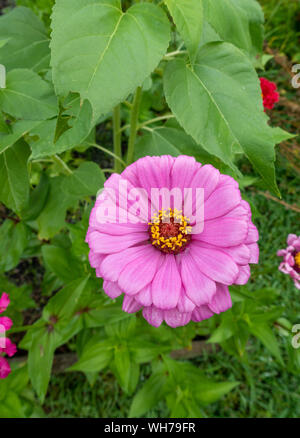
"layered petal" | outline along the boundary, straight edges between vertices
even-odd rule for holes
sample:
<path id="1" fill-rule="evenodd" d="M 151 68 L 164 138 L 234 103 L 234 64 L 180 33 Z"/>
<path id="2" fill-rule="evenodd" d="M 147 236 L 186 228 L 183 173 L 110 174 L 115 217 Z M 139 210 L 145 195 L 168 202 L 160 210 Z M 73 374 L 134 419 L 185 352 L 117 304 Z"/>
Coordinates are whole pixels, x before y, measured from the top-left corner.
<path id="1" fill-rule="evenodd" d="M 180 276 L 175 259 L 174 255 L 166 255 L 160 267 L 153 280 L 152 287 L 152 298 L 154 306 L 160 309 L 168 310 L 176 307 L 178 302 L 181 290 L 181 285 L 182 285 Z"/>

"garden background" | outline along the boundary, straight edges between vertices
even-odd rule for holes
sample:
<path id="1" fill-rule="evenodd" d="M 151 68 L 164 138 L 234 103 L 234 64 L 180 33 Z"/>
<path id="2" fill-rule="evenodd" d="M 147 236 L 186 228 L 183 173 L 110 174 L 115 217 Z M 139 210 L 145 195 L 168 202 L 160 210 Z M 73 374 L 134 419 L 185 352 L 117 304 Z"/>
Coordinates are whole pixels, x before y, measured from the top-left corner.
<path id="1" fill-rule="evenodd" d="M 207 336 L 219 326 L 220 319 L 175 329 L 172 341 L 176 351 L 171 357 L 187 366 L 177 369 L 178 380 L 185 380 L 185 374 L 197 369 L 216 382 L 226 382 L 227 386 L 216 388 L 217 396 L 209 392 L 196 402 L 175 382 L 176 402 L 159 394 L 159 387 L 155 387 L 156 393 L 152 394 L 149 387 L 144 396 L 141 391 L 160 359 L 149 353 L 149 360 L 141 360 L 138 367 L 139 376 L 134 384 L 118 374 L 118 370 L 98 364 L 99 371 L 65 371 L 72 365 L 76 353 L 81 352 L 92 336 L 94 340 L 101 337 L 105 328 L 93 328 L 82 331 L 56 348 L 53 372 L 49 382 L 33 382 L 25 362 L 27 348 L 23 338 L 27 327 L 37 321 L 49 299 L 72 277 L 82 253 L 88 254 L 84 240 L 91 200 L 80 194 L 74 205 L 68 208 L 65 228 L 51 240 L 51 246 L 62 248 L 59 253 L 43 250 L 35 235 L 26 234 L 25 241 L 30 243 L 22 244 L 21 238 L 3 229 L 5 220 L 18 225 L 18 218 L 4 204 L 0 204 L 0 269 L 0 290 L 9 293 L 12 301 L 9 314 L 15 322 L 10 337 L 15 343 L 19 343 L 17 356 L 10 360 L 13 372 L 7 379 L 0 382 L 0 416 L 67 417 L 123 417 L 139 415 L 150 417 L 184 416 L 231 417 L 300 417 L 300 352 L 291 347 L 291 327 L 300 322 L 300 306 L 299 293 L 290 278 L 278 271 L 279 259 L 276 254 L 277 250 L 285 247 L 287 235 L 291 233 L 299 234 L 300 141 L 295 137 L 276 146 L 277 180 L 282 199 L 275 197 L 261 184 L 248 161 L 242 157 L 238 166 L 247 176 L 244 181 L 243 195 L 251 204 L 255 223 L 259 230 L 260 263 L 252 267 L 252 278 L 242 292 L 236 291 L 236 297 L 243 293 L 246 301 L 252 293 L 262 298 L 262 309 L 270 305 L 275 315 L 272 327 L 274 338 L 263 340 L 256 336 L 246 336 L 245 345 L 232 347 L 218 342 L 206 343 Z M 265 14 L 264 70 L 258 70 L 259 75 L 277 83 L 281 101 L 269 113 L 271 126 L 279 126 L 291 133 L 298 134 L 300 125 L 300 90 L 292 87 L 292 65 L 300 62 L 300 2 L 296 0 L 259 0 Z M 108 177 L 114 164 L 114 158 L 99 148 L 82 145 L 62 154 L 62 161 L 32 163 L 30 184 L 33 188 L 40 182 L 41 174 L 56 175 L 67 173 L 61 166 L 76 167 L 86 161 L 95 162 Z M 162 113 L 166 104 L 161 92 L 161 84 L 159 79 L 143 97 L 140 118 L 141 122 Z M 16 5 L 30 8 L 43 22 L 49 34 L 52 0 L 16 0 Z M 112 152 L 113 140 L 110 117 L 98 124 L 96 131 L 96 143 Z M 128 340 L 136 328 L 128 323 L 126 327 L 111 328 L 110 333 L 119 331 L 118 337 L 128 333 Z M 0 1 L 1 13 L 6 14 L 15 6 L 14 1 Z M 71 245 L 75 264 L 69 267 L 62 255 L 69 254 Z M 159 340 L 168 345 L 168 334 L 162 331 Z M 145 402 L 145 408 L 140 411 L 132 405 L 134 398 L 139 406 Z M 17 248 L 8 261 L 6 256 L 12 246 Z M 266 346 L 277 339 L 272 354 Z M 38 370 L 40 359 L 36 357 L 31 359 Z M 126 122 L 129 116 L 124 106 L 122 117 Z M 39 199 L 44 196 L 43 187 L 40 186 Z M 184 412 L 178 406 L 186 404 Z M 153 404 L 146 401 L 153 396 Z M 121 311 L 113 308 L 114 315 Z M 49 242 L 47 236 L 42 243 Z M 135 398 L 138 393 L 141 399 Z"/>

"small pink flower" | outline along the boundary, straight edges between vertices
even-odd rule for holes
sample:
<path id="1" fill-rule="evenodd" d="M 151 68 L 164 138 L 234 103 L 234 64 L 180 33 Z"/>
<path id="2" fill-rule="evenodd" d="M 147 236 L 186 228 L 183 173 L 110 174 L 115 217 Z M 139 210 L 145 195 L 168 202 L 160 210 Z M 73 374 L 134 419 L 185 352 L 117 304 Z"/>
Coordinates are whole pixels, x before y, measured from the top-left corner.
<path id="1" fill-rule="evenodd" d="M 214 166 L 197 163 L 193 157 L 185 156 L 174 157 L 170 156 L 152 157 L 147 156 L 126 168 L 121 175 L 114 174 L 106 181 L 104 190 L 97 199 L 91 214 L 86 240 L 90 248 L 89 258 L 91 266 L 96 269 L 96 275 L 104 279 L 103 290 L 112 300 L 124 293 L 123 311 L 133 313 L 143 309 L 143 316 L 151 325 L 158 327 L 164 321 L 171 327 L 184 326 L 191 321 L 198 322 L 229 309 L 232 305 L 228 286 L 234 284 L 246 284 L 250 276 L 250 263 L 258 263 L 259 249 L 257 244 L 258 232 L 251 219 L 250 205 L 243 200 L 237 182 L 228 175 L 222 175 Z M 180 192 L 176 200 L 178 208 L 174 207 L 175 200 L 167 199 L 162 209 L 161 205 L 166 199 L 163 194 L 159 200 L 152 199 L 153 189 Z M 194 194 L 190 203 L 186 202 L 186 189 L 192 190 Z M 202 220 L 194 219 L 204 205 Z M 120 187 L 127 186 L 129 190 L 125 193 Z M 116 206 L 118 212 L 116 221 Z"/>
<path id="2" fill-rule="evenodd" d="M 11 329 L 11 328 L 13 324 L 12 320 L 10 318 L 3 316 L 5 317 L 0 317 L 0 333 L 3 333 Z"/>
<path id="3" fill-rule="evenodd" d="M 10 303 L 9 295 L 7 293 L 3 293 L 0 299 L 0 313 L 2 313 L 6 310 Z"/>
<path id="4" fill-rule="evenodd" d="M 1 341 L 3 341 L 4 344 L 0 343 L 0 353 L 5 353 L 10 357 L 14 356 L 17 351 L 17 348 L 15 344 L 11 342 L 9 338 L 2 338 Z"/>
<path id="5" fill-rule="evenodd" d="M 283 258 L 283 262 L 279 264 L 279 270 L 285 274 L 288 275 L 292 278 L 297 289 L 300 289 L 300 236 L 293 234 L 289 234 L 287 240 L 287 248 L 278 251 L 276 255 Z"/>
<path id="6" fill-rule="evenodd" d="M 0 356 L 0 379 L 5 379 L 10 374 L 11 370 L 10 366 L 8 362 L 5 358 Z"/>

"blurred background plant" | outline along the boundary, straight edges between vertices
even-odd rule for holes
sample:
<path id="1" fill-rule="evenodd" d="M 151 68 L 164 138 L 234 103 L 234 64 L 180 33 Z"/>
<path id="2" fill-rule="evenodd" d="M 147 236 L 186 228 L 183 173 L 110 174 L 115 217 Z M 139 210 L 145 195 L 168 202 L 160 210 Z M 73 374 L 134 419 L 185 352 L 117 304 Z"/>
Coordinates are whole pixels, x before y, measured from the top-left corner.
<path id="1" fill-rule="evenodd" d="M 235 303 L 233 310 L 202 323 L 172 330 L 166 327 L 155 330 L 145 326 L 140 317 L 121 315 L 119 301 L 109 304 L 101 292 L 101 284 L 92 275 L 83 281 L 79 276 L 89 273 L 87 250 L 84 240 L 91 204 L 91 197 L 103 176 L 92 164 L 97 163 L 107 177 L 113 169 L 112 127 L 111 118 L 99 122 L 95 132 L 98 148 L 86 144 L 63 153 L 61 158 L 31 162 L 31 183 L 37 211 L 24 211 L 28 221 L 34 222 L 45 204 L 51 178 L 56 177 L 58 188 L 63 182 L 67 193 L 72 194 L 72 202 L 63 205 L 67 224 L 51 240 L 47 212 L 39 220 L 43 236 L 37 239 L 33 226 L 29 232 L 4 205 L 0 205 L 1 260 L 0 289 L 9 293 L 12 300 L 8 315 L 15 321 L 10 337 L 19 344 L 18 358 L 11 360 L 12 374 L 0 383 L 0 416 L 99 417 L 119 417 L 136 416 L 159 417 L 176 416 L 181 417 L 300 417 L 300 351 L 291 347 L 291 327 L 300 322 L 300 308 L 299 293 L 289 278 L 278 271 L 277 249 L 284 248 L 288 233 L 299 233 L 300 144 L 298 137 L 287 141 L 277 147 L 277 174 L 282 200 L 271 195 L 257 177 L 248 161 L 242 157 L 238 166 L 247 176 L 240 182 L 244 197 L 251 203 L 255 221 L 260 233 L 260 264 L 252 269 L 251 280 L 247 286 L 230 289 Z M 281 101 L 270 114 L 271 124 L 295 133 L 299 132 L 300 118 L 299 91 L 291 87 L 291 64 L 300 61 L 300 2 L 296 0 L 261 0 L 266 19 L 264 56 L 259 74 L 277 83 Z M 166 110 L 160 70 L 145 87 L 141 104 L 140 124 Z M 16 0 L 16 5 L 30 8 L 44 22 L 49 35 L 50 15 L 54 0 Z M 70 168 L 79 166 L 81 170 L 76 176 L 86 183 L 91 171 L 97 182 L 74 192 L 74 183 Z M 195 151 L 192 145 L 180 145 L 186 154 L 194 154 L 199 161 L 212 160 L 204 151 Z M 125 125 L 129 123 L 130 113 L 128 107 L 122 105 L 121 117 Z M 12 0 L 0 2 L 5 13 L 15 6 Z M 47 371 L 43 377 L 34 376 L 34 369 L 43 366 Z M 138 150 L 147 151 L 147 144 L 141 136 Z M 70 291 L 79 297 L 73 306 L 69 303 Z M 43 363 L 38 347 L 43 332 Z M 8 260 L 3 256 L 10 250 L 12 240 L 15 249 Z M 71 326 L 65 324 L 71 314 L 76 315 Z M 52 375 L 48 384 L 54 350 L 56 350 Z M 165 127 L 179 129 L 171 119 Z M 25 352 L 31 350 L 27 366 Z M 64 115 L 67 119 L 73 116 L 69 113 Z M 65 222 L 63 217 L 54 220 Z M 71 281 L 71 286 L 61 287 Z M 211 163 L 220 166 L 217 160 Z"/>

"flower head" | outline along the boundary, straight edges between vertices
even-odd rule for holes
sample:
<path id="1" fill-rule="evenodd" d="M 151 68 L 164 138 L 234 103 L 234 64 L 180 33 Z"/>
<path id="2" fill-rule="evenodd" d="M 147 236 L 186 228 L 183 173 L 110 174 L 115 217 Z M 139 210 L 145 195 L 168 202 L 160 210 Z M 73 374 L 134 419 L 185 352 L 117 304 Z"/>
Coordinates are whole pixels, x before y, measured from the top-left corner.
<path id="1" fill-rule="evenodd" d="M 10 303 L 9 295 L 6 293 L 2 293 L 2 296 L 0 298 L 0 313 L 2 313 L 6 310 Z"/>
<path id="2" fill-rule="evenodd" d="M 4 379 L 10 374 L 11 370 L 10 366 L 8 362 L 5 358 L 0 356 L 0 379 Z"/>
<path id="3" fill-rule="evenodd" d="M 288 245 L 286 249 L 279 250 L 277 253 L 278 256 L 283 258 L 283 261 L 280 263 L 279 268 L 280 271 L 290 276 L 293 280 L 296 288 L 300 289 L 300 236 L 293 234 L 289 234 L 287 240 L 287 245 Z"/>
<path id="4" fill-rule="evenodd" d="M 198 322 L 231 308 L 232 304 L 228 286 L 234 284 L 245 284 L 250 276 L 249 263 L 257 263 L 259 252 L 257 243 L 258 233 L 251 220 L 251 211 L 248 203 L 242 200 L 237 182 L 228 175 L 223 175 L 211 165 L 200 165 L 193 157 L 178 156 L 143 157 L 125 169 L 121 175 L 114 174 L 106 181 L 104 190 L 98 197 L 91 214 L 86 240 L 90 248 L 89 258 L 91 266 L 96 269 L 96 275 L 104 279 L 103 286 L 105 293 L 113 299 L 124 293 L 123 310 L 131 314 L 143 308 L 143 317 L 156 328 L 164 321 L 171 327 L 184 326 L 191 320 Z"/>
<path id="5" fill-rule="evenodd" d="M 263 77 L 261 77 L 260 80 L 263 101 L 263 105 L 265 109 L 273 109 L 275 104 L 279 101 L 279 94 L 277 91 L 277 87 L 275 83 L 270 81 Z"/>
<path id="6" fill-rule="evenodd" d="M 0 333 L 3 333 L 11 329 L 13 323 L 11 319 L 7 317 L 0 317 Z"/>

